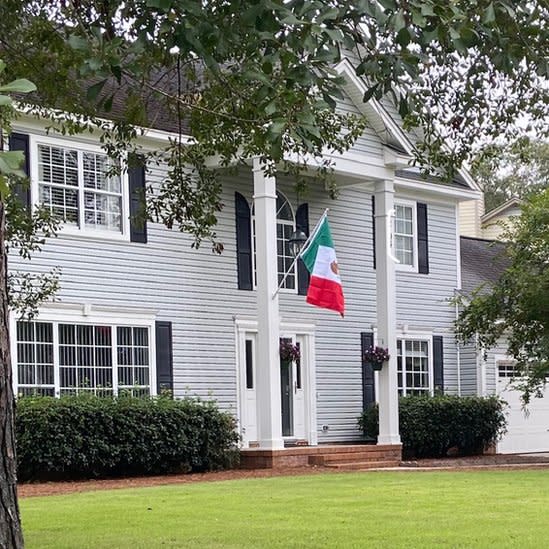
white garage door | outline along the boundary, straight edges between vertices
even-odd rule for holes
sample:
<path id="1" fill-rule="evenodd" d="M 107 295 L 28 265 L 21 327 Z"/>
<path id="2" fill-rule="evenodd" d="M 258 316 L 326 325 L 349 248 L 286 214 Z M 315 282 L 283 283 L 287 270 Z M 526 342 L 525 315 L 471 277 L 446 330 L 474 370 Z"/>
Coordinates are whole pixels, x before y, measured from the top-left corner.
<path id="1" fill-rule="evenodd" d="M 502 453 L 512 453 L 545 452 L 549 451 L 549 388 L 547 389 L 543 398 L 532 398 L 527 408 L 527 414 L 523 411 L 519 393 L 508 386 L 514 372 L 513 363 L 507 360 L 496 360 L 498 380 L 498 394 L 510 405 L 506 410 L 508 423 L 507 432 L 497 446 L 497 452 Z"/>

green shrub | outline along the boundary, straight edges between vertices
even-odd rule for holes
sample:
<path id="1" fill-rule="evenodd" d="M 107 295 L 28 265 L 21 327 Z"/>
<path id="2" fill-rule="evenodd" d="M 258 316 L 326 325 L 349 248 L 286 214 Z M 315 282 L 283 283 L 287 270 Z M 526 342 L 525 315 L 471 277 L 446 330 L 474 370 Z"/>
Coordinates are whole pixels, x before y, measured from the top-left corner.
<path id="1" fill-rule="evenodd" d="M 154 474 L 211 470 L 232 467 L 238 459 L 237 436 L 234 417 L 218 410 L 214 404 L 193 399 L 175 400 L 164 398 L 141 399 L 128 397 L 106 398 L 91 396 L 77 396 L 58 399 L 46 397 L 21 398 L 17 403 L 16 420 L 18 475 L 20 480 Z"/>
<path id="2" fill-rule="evenodd" d="M 457 448 L 460 455 L 472 455 L 482 453 L 487 446 L 497 441 L 505 433 L 506 421 L 503 409 L 504 403 L 496 397 L 421 396 L 423 397 L 402 397 L 399 401 L 399 413 L 400 431 L 404 457 L 431 458 L 446 456 L 451 448 Z M 375 405 L 362 414 L 358 422 L 367 437 L 378 438 L 378 409 Z"/>

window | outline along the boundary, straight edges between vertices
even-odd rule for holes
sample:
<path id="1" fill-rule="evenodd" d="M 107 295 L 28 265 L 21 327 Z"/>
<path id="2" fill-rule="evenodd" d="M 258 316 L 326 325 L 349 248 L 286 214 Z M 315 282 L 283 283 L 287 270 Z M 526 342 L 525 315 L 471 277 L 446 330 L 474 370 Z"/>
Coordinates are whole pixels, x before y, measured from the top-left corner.
<path id="1" fill-rule="evenodd" d="M 289 270 L 294 260 L 290 253 L 289 240 L 292 234 L 295 230 L 295 221 L 293 212 L 290 204 L 286 197 L 281 193 L 277 191 L 277 201 L 276 205 L 277 211 L 277 224 L 276 228 L 277 234 L 277 258 L 278 282 L 281 283 L 285 275 Z M 289 274 L 280 288 L 295 291 L 297 286 L 296 279 L 297 268 L 295 264 L 292 270 Z M 255 248 L 256 244 L 255 231 L 255 216 L 253 208 L 252 211 L 252 231 L 254 271 L 254 283 L 256 280 L 255 257 Z"/>
<path id="2" fill-rule="evenodd" d="M 520 376 L 520 372 L 518 369 L 514 360 L 504 359 L 502 360 L 496 360 L 497 369 L 499 378 L 514 378 Z"/>
<path id="3" fill-rule="evenodd" d="M 399 339 L 397 342 L 397 365 L 398 385 L 399 395 L 424 395 L 431 394 L 431 365 L 428 340 L 405 339 Z"/>
<path id="4" fill-rule="evenodd" d="M 151 367 L 150 326 L 117 326 L 60 322 L 33 322 L 17 321 L 17 385 L 16 394 L 29 395 L 37 394 L 53 396 L 82 393 L 86 392 L 105 396 L 127 392 L 137 396 L 151 394 Z"/>
<path id="5" fill-rule="evenodd" d="M 394 233 L 394 249 L 396 258 L 400 261 L 400 266 L 404 266 L 412 269 L 416 267 L 417 247 L 416 239 L 417 235 L 415 220 L 415 204 L 406 204 L 396 203 L 395 208 Z"/>
<path id="6" fill-rule="evenodd" d="M 51 213 L 62 218 L 67 226 L 77 230 L 100 231 L 106 234 L 120 234 L 124 233 L 123 212 L 123 198 L 121 176 L 110 173 L 112 165 L 106 154 L 62 146 L 46 143 L 38 143 L 36 147 L 37 171 L 33 178 L 37 181 L 38 202 L 49 208 Z"/>
<path id="7" fill-rule="evenodd" d="M 53 337 L 52 325 L 48 323 L 36 322 L 32 323 L 24 322 L 17 322 L 17 375 L 19 382 L 18 393 L 24 395 L 33 395 L 54 396 L 55 389 L 54 376 Z"/>

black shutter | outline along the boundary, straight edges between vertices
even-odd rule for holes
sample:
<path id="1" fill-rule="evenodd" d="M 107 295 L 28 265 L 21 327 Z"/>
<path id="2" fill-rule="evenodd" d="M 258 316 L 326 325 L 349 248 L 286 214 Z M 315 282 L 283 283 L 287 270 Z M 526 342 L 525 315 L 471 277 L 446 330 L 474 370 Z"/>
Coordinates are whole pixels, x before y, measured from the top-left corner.
<path id="1" fill-rule="evenodd" d="M 375 384 L 374 371 L 371 363 L 365 361 L 364 354 L 366 350 L 374 345 L 374 334 L 371 332 L 361 332 L 361 353 L 362 375 L 363 399 L 363 409 L 366 410 L 375 403 Z"/>
<path id="2" fill-rule="evenodd" d="M 9 140 L 9 149 L 12 151 L 23 151 L 25 158 L 22 168 L 26 175 L 30 176 L 30 160 L 29 139 L 29 135 L 17 133 L 11 133 Z M 28 184 L 19 183 L 15 186 L 14 191 L 22 204 L 24 206 L 30 210 L 31 204 L 30 188 Z"/>
<path id="3" fill-rule="evenodd" d="M 155 323 L 156 343 L 156 364 L 157 386 L 157 394 L 167 391 L 173 391 L 173 364 L 172 341 L 172 323 L 165 321 L 158 321 Z"/>
<path id="4" fill-rule="evenodd" d="M 147 228 L 144 199 L 145 199 L 145 166 L 142 157 L 134 155 L 130 160 L 128 170 L 130 206 L 130 242 L 147 243 Z"/>
<path id="5" fill-rule="evenodd" d="M 309 236 L 309 219 L 308 204 L 304 203 L 297 208 L 296 215 L 296 229 L 302 231 L 307 236 Z M 297 265 L 298 273 L 298 295 L 306 295 L 308 290 L 310 275 L 308 270 L 302 260 L 298 259 Z"/>
<path id="6" fill-rule="evenodd" d="M 444 374 L 443 351 L 443 336 L 433 336 L 433 358 L 434 380 L 434 389 L 436 393 L 444 393 Z"/>
<path id="7" fill-rule="evenodd" d="M 252 290 L 253 286 L 252 281 L 252 254 L 251 243 L 252 239 L 251 230 L 251 215 L 250 208 L 247 201 L 244 196 L 235 191 L 236 240 L 238 282 L 238 288 L 244 290 Z"/>
<path id="8" fill-rule="evenodd" d="M 375 208 L 375 197 L 376 196 L 372 195 L 371 205 L 372 211 L 372 224 L 373 246 L 373 268 L 376 269 L 376 231 Z"/>
<path id="9" fill-rule="evenodd" d="M 417 216 L 418 238 L 418 271 L 422 274 L 429 274 L 428 240 L 428 228 L 427 205 L 422 203 L 417 203 Z"/>

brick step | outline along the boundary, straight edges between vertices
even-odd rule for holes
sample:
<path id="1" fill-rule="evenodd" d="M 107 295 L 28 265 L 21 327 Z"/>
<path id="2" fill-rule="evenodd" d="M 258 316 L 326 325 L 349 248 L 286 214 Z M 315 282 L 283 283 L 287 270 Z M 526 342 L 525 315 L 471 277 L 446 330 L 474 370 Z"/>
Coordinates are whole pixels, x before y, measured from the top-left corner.
<path id="1" fill-rule="evenodd" d="M 364 470 L 376 468 L 391 468 L 400 466 L 400 460 L 383 460 L 381 461 L 374 461 L 352 462 L 342 463 L 334 462 L 326 464 L 325 467 L 330 468 L 341 470 Z"/>
<path id="2" fill-rule="evenodd" d="M 377 450 L 375 451 L 367 451 L 348 453 L 321 454 L 308 457 L 310 465 L 327 465 L 331 463 L 346 463 L 361 462 L 394 460 L 399 458 L 400 456 L 394 452 L 382 451 Z"/>

